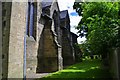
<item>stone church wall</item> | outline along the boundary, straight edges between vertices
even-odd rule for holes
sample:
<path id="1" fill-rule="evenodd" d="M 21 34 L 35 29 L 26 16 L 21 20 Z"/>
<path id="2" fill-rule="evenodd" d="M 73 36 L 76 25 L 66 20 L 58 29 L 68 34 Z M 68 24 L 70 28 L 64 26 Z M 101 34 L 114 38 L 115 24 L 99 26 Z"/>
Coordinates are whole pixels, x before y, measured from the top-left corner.
<path id="1" fill-rule="evenodd" d="M 58 42 L 58 37 L 61 37 L 57 35 L 57 32 L 55 32 L 55 28 L 56 28 L 59 33 L 58 28 L 60 28 L 58 21 L 59 20 L 56 20 L 58 25 L 56 26 L 55 26 L 55 22 L 53 21 L 55 21 L 53 17 L 53 16 L 55 12 L 58 13 L 59 13 L 59 9 L 57 4 L 58 3 L 54 2 L 52 3 L 50 9 L 49 7 L 45 7 L 49 9 L 43 9 L 45 10 L 42 12 L 46 12 L 50 11 L 50 13 L 44 13 L 44 15 L 47 15 L 43 17 L 44 21 L 44 28 L 42 33 L 42 37 L 40 39 L 42 40 L 38 43 L 42 43 L 38 45 L 40 45 L 40 47 L 38 53 L 39 54 L 38 57 L 38 64 L 39 62 L 38 66 L 37 70 L 38 68 L 38 73 L 41 72 L 51 72 L 56 71 L 60 69 L 61 69 L 62 65 L 60 64 L 59 66 L 60 60 L 58 60 L 62 58 L 59 57 L 61 53 L 61 49 L 59 47 L 60 44 Z M 44 11 L 47 10 L 49 11 Z M 59 14 L 58 15 L 59 17 Z M 57 19 L 57 16 L 56 17 Z"/>
<path id="2" fill-rule="evenodd" d="M 2 39 L 3 43 L 2 50 L 2 78 L 23 78 L 23 62 L 24 46 L 24 38 L 26 22 L 25 23 L 26 19 L 25 21 L 26 9 L 25 11 L 26 7 L 26 3 L 20 2 L 22 3 L 17 2 L 11 3 L 13 2 L 2 2 Z"/>
<path id="3" fill-rule="evenodd" d="M 1 6 L 2 4 L 2 76 L 3 78 L 7 78 L 8 76 L 8 61 L 9 47 L 9 41 L 10 27 L 11 11 L 11 7 L 12 3 L 7 3 L 3 2 L 5 3 L 2 2 Z"/>
<path id="4" fill-rule="evenodd" d="M 69 65 L 74 63 L 73 58 L 73 54 L 72 47 L 70 39 L 70 30 L 64 29 L 62 28 L 65 26 L 67 26 L 67 21 L 63 21 L 63 23 L 60 22 L 60 12 L 59 8 L 58 3 L 54 0 L 51 5 L 50 7 L 46 7 L 48 8 L 50 12 L 47 14 L 43 14 L 42 5 L 41 7 L 41 2 L 35 2 L 35 9 L 34 20 L 35 18 L 34 25 L 34 33 L 33 37 L 27 35 L 26 32 L 26 26 L 27 20 L 26 16 L 27 12 L 28 4 L 27 2 L 6 2 L 2 3 L 2 8 L 3 6 L 2 13 L 2 39 L 3 43 L 2 50 L 2 77 L 5 78 L 24 78 L 22 77 L 30 78 L 30 75 L 35 75 L 40 73 L 49 72 L 54 72 L 63 69 L 64 63 L 66 64 L 64 65 Z"/>
<path id="5" fill-rule="evenodd" d="M 43 29 L 44 25 L 42 24 L 40 20 L 41 20 L 41 14 L 42 12 L 41 3 L 39 2 L 34 3 L 36 4 L 35 9 L 36 7 L 36 12 L 35 19 L 36 19 L 34 23 L 35 23 L 34 27 L 36 27 L 34 33 L 35 31 L 36 36 L 35 34 L 35 38 L 31 37 L 27 37 L 27 43 L 26 41 L 27 45 L 27 57 L 26 55 L 27 59 L 26 61 L 26 65 L 27 73 L 26 71 L 27 75 L 27 79 L 28 77 L 29 79 L 30 75 L 35 75 L 37 71 L 38 62 L 38 58 L 39 52 L 38 54 L 39 45 L 39 41 L 42 36 L 41 36 Z"/>
<path id="6" fill-rule="evenodd" d="M 1 18 L 2 14 L 2 2 L 0 2 L 0 80 L 2 79 L 2 16 Z"/>
<path id="7" fill-rule="evenodd" d="M 8 78 L 23 78 L 23 65 L 24 63 L 23 64 L 24 57 L 23 59 L 24 53 L 24 37 L 25 33 L 26 21 L 26 8 L 27 4 L 23 2 L 19 3 L 20 2 L 16 2 L 12 3 L 11 13 L 10 26 L 10 32 L 9 36 L 10 34 L 9 45 L 9 49 L 8 64 Z"/>

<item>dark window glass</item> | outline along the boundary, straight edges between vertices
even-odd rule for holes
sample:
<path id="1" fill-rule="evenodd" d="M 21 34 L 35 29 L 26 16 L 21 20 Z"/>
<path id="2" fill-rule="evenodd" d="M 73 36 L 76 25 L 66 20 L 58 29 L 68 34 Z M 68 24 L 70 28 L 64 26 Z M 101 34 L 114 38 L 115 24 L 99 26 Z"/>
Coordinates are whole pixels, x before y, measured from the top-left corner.
<path id="1" fill-rule="evenodd" d="M 29 36 L 33 36 L 34 26 L 34 4 L 30 2 L 28 2 L 28 7 L 27 20 L 27 33 L 25 33 Z"/>
<path id="2" fill-rule="evenodd" d="M 30 36 L 33 36 L 33 32 L 34 28 L 33 30 L 34 22 L 34 6 L 31 2 L 30 9 Z"/>
<path id="3" fill-rule="evenodd" d="M 27 22 L 26 26 L 27 26 L 26 30 L 26 34 L 29 35 L 29 24 L 30 16 L 29 18 L 30 14 L 30 2 L 28 2 L 28 7 L 27 16 L 26 20 L 27 18 Z"/>

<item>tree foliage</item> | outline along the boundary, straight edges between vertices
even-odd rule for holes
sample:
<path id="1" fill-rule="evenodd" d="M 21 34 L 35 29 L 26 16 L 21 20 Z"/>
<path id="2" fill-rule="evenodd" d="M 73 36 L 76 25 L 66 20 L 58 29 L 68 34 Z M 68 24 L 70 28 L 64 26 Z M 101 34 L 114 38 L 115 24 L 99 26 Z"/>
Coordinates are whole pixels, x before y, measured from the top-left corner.
<path id="1" fill-rule="evenodd" d="M 77 10 L 75 11 L 80 15 L 78 16 L 82 16 L 82 18 L 77 27 L 76 27 L 79 31 L 79 33 L 81 37 L 86 36 L 87 39 L 85 43 L 81 45 L 81 47 L 85 53 L 86 50 L 84 48 L 86 47 L 86 49 L 89 50 L 89 53 L 98 54 L 104 54 L 108 52 L 110 48 L 115 47 L 119 47 L 120 45 L 120 38 L 119 34 L 120 32 L 119 28 L 120 30 L 120 25 L 119 12 L 120 4 L 117 2 L 83 2 L 85 3 L 81 2 L 82 3 L 78 2 L 75 2 L 73 8 Z"/>

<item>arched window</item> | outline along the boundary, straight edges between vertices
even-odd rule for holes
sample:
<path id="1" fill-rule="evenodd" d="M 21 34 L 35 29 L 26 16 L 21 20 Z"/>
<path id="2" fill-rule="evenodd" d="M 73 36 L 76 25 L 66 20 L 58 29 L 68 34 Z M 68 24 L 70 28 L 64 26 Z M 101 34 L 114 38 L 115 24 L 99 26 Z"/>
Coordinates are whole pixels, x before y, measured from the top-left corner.
<path id="1" fill-rule="evenodd" d="M 37 16 L 36 18 L 37 14 L 36 10 L 37 12 L 36 8 L 37 9 L 34 2 L 28 2 L 28 6 L 27 17 L 27 30 L 26 34 L 29 36 L 31 36 L 35 38 L 36 34 L 35 36 L 36 29 L 35 31 L 36 27 L 36 24 L 35 24 Z"/>

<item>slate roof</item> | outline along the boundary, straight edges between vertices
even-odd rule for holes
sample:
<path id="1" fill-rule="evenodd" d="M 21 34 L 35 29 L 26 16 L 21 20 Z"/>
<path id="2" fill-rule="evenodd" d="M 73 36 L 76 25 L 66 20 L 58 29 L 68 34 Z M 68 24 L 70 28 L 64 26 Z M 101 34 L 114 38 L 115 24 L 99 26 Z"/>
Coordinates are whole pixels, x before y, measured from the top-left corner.
<path id="1" fill-rule="evenodd" d="M 63 19 L 67 17 L 68 11 L 69 10 L 63 10 L 65 11 L 61 11 L 60 14 L 60 19 Z"/>
<path id="2" fill-rule="evenodd" d="M 51 6 L 51 5 L 53 1 L 54 0 L 42 0 L 42 8 L 47 8 L 45 7 Z"/>

